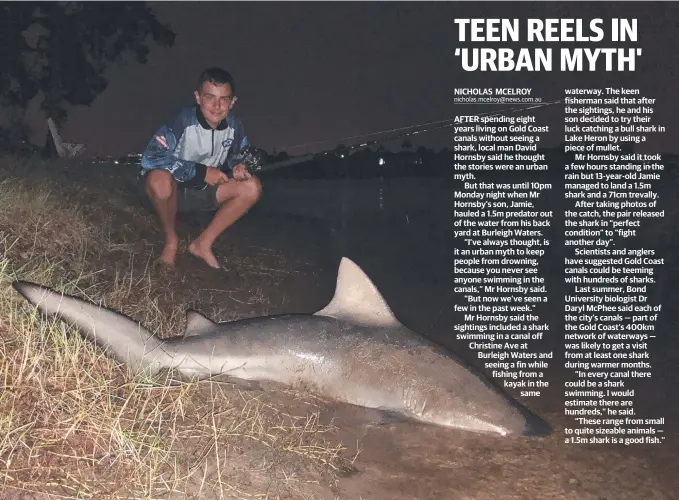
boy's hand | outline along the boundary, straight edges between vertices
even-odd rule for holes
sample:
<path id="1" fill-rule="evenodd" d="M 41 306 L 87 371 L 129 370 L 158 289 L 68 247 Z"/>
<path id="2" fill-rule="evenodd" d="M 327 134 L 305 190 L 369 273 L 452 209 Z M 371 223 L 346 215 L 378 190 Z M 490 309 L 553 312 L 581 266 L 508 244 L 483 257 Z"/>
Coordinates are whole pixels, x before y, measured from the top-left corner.
<path id="1" fill-rule="evenodd" d="M 205 177 L 205 182 L 209 185 L 213 185 L 222 184 L 229 181 L 229 179 L 227 175 L 219 169 L 215 167 L 207 167 Z"/>
<path id="2" fill-rule="evenodd" d="M 238 164 L 232 169 L 234 179 L 238 181 L 244 181 L 249 179 L 253 176 L 247 169 L 244 164 Z"/>

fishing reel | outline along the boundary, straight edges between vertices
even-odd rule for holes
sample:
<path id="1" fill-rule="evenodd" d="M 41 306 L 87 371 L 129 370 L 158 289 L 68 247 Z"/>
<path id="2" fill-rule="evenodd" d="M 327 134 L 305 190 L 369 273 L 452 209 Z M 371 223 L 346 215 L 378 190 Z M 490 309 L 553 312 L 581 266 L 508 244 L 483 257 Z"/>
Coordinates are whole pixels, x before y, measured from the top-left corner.
<path id="1" fill-rule="evenodd" d="M 263 157 L 263 151 L 256 147 L 251 145 L 248 145 L 238 154 L 239 162 L 243 164 L 251 175 L 256 172 L 261 170 L 264 158 Z"/>

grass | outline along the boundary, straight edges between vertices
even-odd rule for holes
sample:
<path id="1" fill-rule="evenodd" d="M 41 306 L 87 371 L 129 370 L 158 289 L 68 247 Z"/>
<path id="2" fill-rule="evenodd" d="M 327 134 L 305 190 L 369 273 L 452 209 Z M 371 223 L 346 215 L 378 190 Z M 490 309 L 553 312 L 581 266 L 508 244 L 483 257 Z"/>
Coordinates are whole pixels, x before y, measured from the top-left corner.
<path id="1" fill-rule="evenodd" d="M 247 390 L 219 380 L 177 385 L 161 380 L 128 379 L 125 372 L 63 322 L 43 318 L 10 287 L 14 279 L 28 280 L 114 308 L 136 318 L 161 337 L 182 332 L 188 297 L 176 297 L 166 278 L 154 270 L 153 263 L 141 247 L 151 243 L 135 240 L 134 227 L 99 214 L 109 212 L 105 203 L 95 208 L 73 204 L 82 186 L 49 180 L 42 175 L 18 176 L 17 160 L 5 160 L 0 181 L 0 487 L 9 493 L 47 493 L 57 498 L 303 498 L 304 481 L 332 483 L 350 465 L 343 457 L 344 447 L 331 441 L 335 427 L 319 422 L 322 404 L 298 393 Z M 266 268 L 244 258 L 241 272 L 281 273 L 279 269 Z M 249 298 L 235 302 L 265 306 L 267 299 L 261 288 L 255 288 Z M 294 414 L 285 410 L 292 404 L 305 410 Z M 143 213 L 134 213 L 136 219 L 148 224 Z M 224 311 L 212 311 L 215 318 L 223 319 Z M 35 166 L 19 165 L 33 174 Z"/>

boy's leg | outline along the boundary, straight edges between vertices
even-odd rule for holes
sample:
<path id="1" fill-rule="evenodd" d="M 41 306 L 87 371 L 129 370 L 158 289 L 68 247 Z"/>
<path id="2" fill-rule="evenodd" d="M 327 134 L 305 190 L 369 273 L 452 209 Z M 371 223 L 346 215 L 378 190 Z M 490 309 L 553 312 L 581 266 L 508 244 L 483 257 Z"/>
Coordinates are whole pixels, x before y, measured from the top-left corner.
<path id="1" fill-rule="evenodd" d="M 260 199 L 262 191 L 261 185 L 258 179 L 253 176 L 245 181 L 237 181 L 233 179 L 223 184 L 219 185 L 216 191 L 216 205 L 219 207 L 213 219 L 205 229 L 189 246 L 189 250 L 193 255 L 202 259 L 210 266 L 214 268 L 220 267 L 212 251 L 212 246 L 219 235 L 239 219 Z"/>
<path id="2" fill-rule="evenodd" d="M 160 220 L 165 237 L 165 244 L 158 261 L 170 266 L 174 266 L 177 252 L 178 238 L 175 227 L 177 208 L 177 183 L 169 172 L 165 170 L 156 169 L 150 171 L 146 176 L 146 191 Z"/>

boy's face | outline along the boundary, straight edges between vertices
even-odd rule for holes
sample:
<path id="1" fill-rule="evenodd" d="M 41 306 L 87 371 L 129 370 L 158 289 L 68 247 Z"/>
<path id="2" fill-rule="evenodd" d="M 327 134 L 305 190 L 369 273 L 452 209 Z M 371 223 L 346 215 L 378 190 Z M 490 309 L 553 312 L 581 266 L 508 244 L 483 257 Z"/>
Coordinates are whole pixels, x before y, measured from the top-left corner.
<path id="1" fill-rule="evenodd" d="M 196 101 L 199 106 L 202 113 L 208 123 L 212 128 L 216 128 L 219 123 L 227 117 L 229 111 L 233 106 L 237 98 L 233 94 L 230 84 L 217 85 L 210 82 L 204 82 L 201 88 L 195 92 Z"/>

